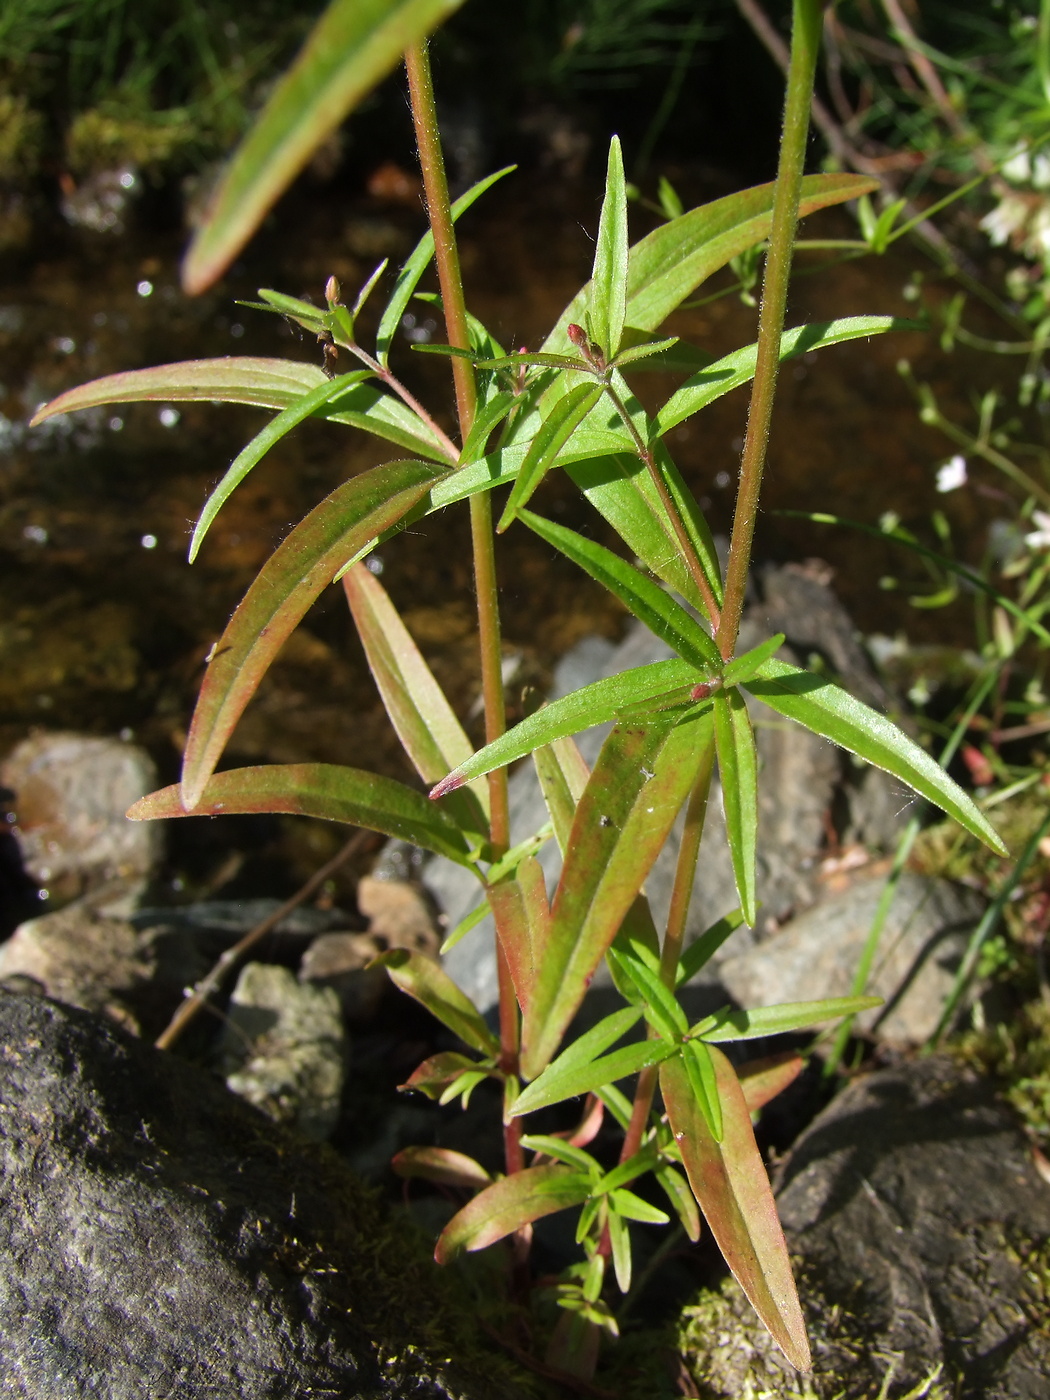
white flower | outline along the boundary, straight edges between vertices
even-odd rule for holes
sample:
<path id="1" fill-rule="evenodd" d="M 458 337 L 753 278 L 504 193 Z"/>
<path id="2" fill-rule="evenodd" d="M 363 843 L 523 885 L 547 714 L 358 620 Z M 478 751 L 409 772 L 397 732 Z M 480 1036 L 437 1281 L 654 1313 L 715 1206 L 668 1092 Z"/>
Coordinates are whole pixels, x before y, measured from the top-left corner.
<path id="1" fill-rule="evenodd" d="M 1030 550 L 1050 549 L 1050 514 L 1035 509 L 1032 516 L 1033 523 L 1037 525 L 1038 529 L 1025 535 L 1025 544 Z"/>
<path id="2" fill-rule="evenodd" d="M 982 218 L 979 225 L 988 235 L 992 244 L 997 246 L 1007 243 L 1011 236 L 1024 226 L 1028 217 L 1028 205 L 1019 196 L 1006 196 L 998 205 Z"/>
<path id="3" fill-rule="evenodd" d="M 1018 184 L 1026 184 L 1031 177 L 1031 167 L 1028 149 L 1022 145 L 1014 149 L 1007 161 L 1001 167 L 1002 173 L 1006 179 Z"/>
<path id="4" fill-rule="evenodd" d="M 936 488 L 938 492 L 945 493 L 955 490 L 965 485 L 967 478 L 967 468 L 965 459 L 961 455 L 957 454 L 937 470 Z"/>

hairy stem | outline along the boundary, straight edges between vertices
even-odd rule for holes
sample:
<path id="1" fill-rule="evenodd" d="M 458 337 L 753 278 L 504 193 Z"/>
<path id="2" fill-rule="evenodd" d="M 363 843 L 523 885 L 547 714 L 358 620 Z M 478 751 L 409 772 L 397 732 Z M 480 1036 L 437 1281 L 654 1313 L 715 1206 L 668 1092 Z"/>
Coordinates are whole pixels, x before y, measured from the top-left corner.
<path id="1" fill-rule="evenodd" d="M 347 348 L 402 400 L 426 425 L 438 440 L 453 466 L 459 461 L 460 453 L 456 445 L 437 423 L 426 409 L 404 384 L 385 366 L 356 343 L 347 344 Z"/>
<path id="2" fill-rule="evenodd" d="M 724 603 L 716 638 L 722 657 L 728 661 L 733 655 L 740 625 L 772 413 L 799 200 L 809 123 L 810 106 L 822 19 L 820 0 L 794 0 L 791 54 L 783 130 L 773 203 L 771 233 L 764 274 L 757 347 L 757 356 L 728 561 Z"/>

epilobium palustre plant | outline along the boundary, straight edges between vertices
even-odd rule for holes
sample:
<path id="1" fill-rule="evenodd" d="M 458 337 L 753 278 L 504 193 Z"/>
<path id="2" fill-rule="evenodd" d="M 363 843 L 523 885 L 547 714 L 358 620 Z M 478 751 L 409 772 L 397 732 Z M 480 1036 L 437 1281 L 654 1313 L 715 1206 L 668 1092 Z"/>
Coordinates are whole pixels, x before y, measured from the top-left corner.
<path id="1" fill-rule="evenodd" d="M 887 317 L 857 317 L 781 331 L 797 217 L 872 191 L 870 178 L 801 174 L 822 11 L 817 0 L 795 0 L 791 66 L 778 180 L 682 213 L 630 247 L 620 142 L 612 139 L 592 275 L 536 351 L 509 355 L 466 309 L 453 223 L 505 170 L 449 203 L 424 37 L 459 0 L 335 0 L 235 159 L 185 267 L 191 291 L 216 278 L 283 187 L 363 91 L 404 56 L 431 228 L 398 273 L 372 347 L 361 344 L 356 322 L 383 269 L 350 301 L 330 279 L 322 309 L 266 289 L 260 305 L 297 321 L 359 366 L 330 377 L 314 363 L 230 357 L 115 375 L 60 396 L 40 417 L 94 404 L 158 397 L 248 402 L 279 410 L 215 488 L 192 538 L 195 553 L 222 502 L 279 437 L 309 415 L 343 423 L 395 445 L 398 456 L 341 484 L 291 532 L 260 571 L 212 654 L 192 720 L 180 783 L 136 803 L 134 818 L 288 811 L 371 828 L 448 857 L 475 873 L 495 920 L 499 977 L 498 1034 L 435 962 L 402 950 L 383 956 L 391 978 L 459 1037 L 466 1051 L 439 1054 L 418 1067 L 409 1084 L 448 1103 L 489 1078 L 503 1086 L 505 1175 L 493 1179 L 472 1159 L 434 1148 L 400 1153 L 397 1169 L 474 1192 L 438 1238 L 439 1262 L 510 1237 L 523 1278 L 532 1221 L 574 1208 L 582 1259 L 558 1286 L 559 1317 L 543 1365 L 584 1378 L 593 1371 L 601 1331 L 616 1332 L 612 1292 L 632 1279 L 631 1221 L 680 1224 L 696 1240 L 702 1214 L 753 1306 L 794 1366 L 810 1366 L 801 1308 L 750 1115 L 795 1077 L 801 1062 L 791 1055 L 734 1069 L 722 1045 L 811 1025 L 871 1006 L 875 999 L 852 997 L 717 1014 L 691 1025 L 676 992 L 756 910 L 757 766 L 747 695 L 895 774 L 994 847 L 999 839 L 973 803 L 927 754 L 885 719 L 823 678 L 777 660 L 778 637 L 741 656 L 736 650 L 778 360 L 904 324 Z M 228 738 L 274 656 L 319 594 L 340 579 L 388 715 L 430 795 L 381 775 L 325 764 L 272 765 L 214 773 Z M 585 686 L 505 730 L 492 503 L 507 487 L 497 530 L 530 528 L 592 576 L 675 650 L 676 657 Z M 466 502 L 471 515 L 486 742 L 476 753 L 387 594 L 362 561 L 410 520 Z M 668 316 L 718 268 L 768 239 L 758 342 L 693 372 L 653 416 L 641 409 L 630 379 L 683 348 L 658 332 Z M 727 567 L 723 578 L 707 521 L 665 446 L 668 432 L 724 393 L 751 380 L 753 392 Z M 390 367 L 395 330 L 429 263 L 435 261 L 459 424 L 449 437 Z M 683 933 L 713 771 L 717 762 L 740 907 L 684 949 Z M 509 850 L 506 765 L 530 755 L 538 770 L 563 868 L 551 899 L 534 853 L 547 832 Z M 563 470 L 620 536 L 637 565 L 533 510 L 549 471 Z M 658 931 L 641 888 L 682 807 L 686 821 L 666 927 Z M 565 1035 L 603 958 L 624 1004 L 569 1045 Z M 582 1097 L 578 1127 L 557 1137 L 527 1131 L 534 1111 Z M 621 1158 L 611 1169 L 587 1150 L 605 1116 L 623 1128 Z M 572 735 L 610 720 L 614 724 L 590 772 Z M 667 1200 L 661 1211 L 631 1188 L 651 1172 Z"/>

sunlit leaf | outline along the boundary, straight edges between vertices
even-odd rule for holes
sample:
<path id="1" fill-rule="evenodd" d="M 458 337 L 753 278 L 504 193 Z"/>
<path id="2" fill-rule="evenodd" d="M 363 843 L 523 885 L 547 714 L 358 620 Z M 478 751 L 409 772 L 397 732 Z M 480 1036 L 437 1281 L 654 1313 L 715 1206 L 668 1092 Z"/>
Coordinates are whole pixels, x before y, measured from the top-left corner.
<path id="1" fill-rule="evenodd" d="M 688 981 L 699 972 L 733 932 L 744 923 L 743 912 L 738 909 L 725 916 L 707 929 L 686 948 L 680 959 L 676 975 L 676 985 L 680 985 Z"/>
<path id="2" fill-rule="evenodd" d="M 449 815 L 415 790 L 386 777 L 339 765 L 307 763 L 283 765 L 268 765 L 228 770 L 210 777 L 192 811 L 183 805 L 181 788 L 175 784 L 138 800 L 127 812 L 131 820 L 258 813 L 288 813 L 330 820 L 384 833 L 442 855 L 461 864 L 468 864 L 469 853 L 465 839 Z"/>
<path id="3" fill-rule="evenodd" d="M 621 148 L 618 136 L 613 136 L 610 143 L 604 199 L 600 217 L 588 304 L 588 321 L 591 336 L 603 351 L 607 361 L 612 359 L 618 351 L 626 316 L 628 252 L 627 201 Z"/>
<path id="4" fill-rule="evenodd" d="M 521 518 L 533 531 L 576 563 L 623 602 L 625 606 L 685 659 L 702 671 L 708 668 L 714 675 L 721 671 L 722 661 L 715 643 L 688 611 L 652 580 L 610 550 L 566 527 L 524 510 Z"/>
<path id="5" fill-rule="evenodd" d="M 183 284 L 191 294 L 205 289 L 221 274 L 310 157 L 355 106 L 397 64 L 406 48 L 432 31 L 460 6 L 461 0 L 334 0 L 313 28 L 296 61 L 277 84 L 262 113 L 239 148 L 211 200 L 203 224 L 192 243 L 183 268 Z"/>
<path id="6" fill-rule="evenodd" d="M 810 1027 L 821 1022 L 859 1013 L 881 1005 L 882 998 L 867 996 L 846 996 L 794 1003 L 787 1003 L 765 1008 L 735 1009 L 727 1007 L 691 1027 L 691 1033 L 708 1041 L 728 1041 L 753 1039 Z"/>
<path id="7" fill-rule="evenodd" d="M 703 1115 L 708 1130 L 715 1143 L 723 1142 L 723 1117 L 711 1053 L 707 1045 L 701 1041 L 689 1041 L 683 1048 L 683 1062 L 695 1101 Z"/>
<path id="8" fill-rule="evenodd" d="M 715 733 L 726 828 L 737 890 L 745 922 L 753 927 L 757 916 L 756 871 L 758 805 L 757 776 L 757 754 L 752 728 L 743 697 L 735 687 L 718 691 L 713 696 Z"/>
<path id="9" fill-rule="evenodd" d="M 546 1085 L 569 1082 L 572 1076 L 587 1070 L 606 1050 L 630 1030 L 641 1018 L 641 1011 L 630 1006 L 609 1014 L 566 1048 L 548 1068 L 543 1077 Z M 515 1115 L 533 1111 L 530 1105 L 539 1093 L 539 1080 L 523 1089 L 514 1106 Z M 573 1097 L 580 1091 L 569 1089 L 562 1097 Z"/>
<path id="10" fill-rule="evenodd" d="M 556 1060 L 537 1079 L 525 1087 L 510 1109 L 510 1116 L 517 1117 L 568 1099 L 592 1092 L 599 1093 L 605 1102 L 606 1086 L 638 1073 L 643 1069 L 661 1063 L 678 1052 L 678 1047 L 657 1039 L 632 1043 L 599 1058 L 571 1069 L 562 1069 Z"/>
<path id="11" fill-rule="evenodd" d="M 524 1134 L 521 1140 L 523 1147 L 540 1155 L 551 1157 L 555 1160 L 589 1173 L 596 1179 L 600 1173 L 600 1168 L 597 1162 L 589 1153 L 562 1138 L 543 1134 Z"/>
<path id="12" fill-rule="evenodd" d="M 662 1210 L 648 1203 L 634 1193 L 624 1189 L 615 1189 L 612 1193 L 612 1203 L 618 1214 L 628 1219 L 643 1223 L 663 1225 L 670 1223 L 670 1217 Z"/>
<path id="13" fill-rule="evenodd" d="M 637 994 L 641 999 L 647 1019 L 660 1036 L 672 1043 L 678 1042 L 688 1029 L 688 1019 L 671 991 L 662 984 L 658 975 L 637 958 L 613 945 L 607 950 L 606 957 L 611 969 L 615 968 L 621 976 L 633 982 Z"/>
<path id="14" fill-rule="evenodd" d="M 503 531 L 508 527 L 537 489 L 546 473 L 556 462 L 565 444 L 579 425 L 603 396 L 604 390 L 602 385 L 591 382 L 578 385 L 555 403 L 549 415 L 545 417 L 530 445 L 498 525 L 498 530 Z"/>
<path id="15" fill-rule="evenodd" d="M 440 470 L 429 463 L 402 461 L 379 466 L 341 485 L 316 507 L 287 537 L 259 572 L 224 632 L 206 672 L 191 725 L 184 758 L 182 786 L 187 809 L 195 807 L 239 717 L 281 646 L 335 575 L 366 541 L 400 518 L 425 494 Z"/>
<path id="16" fill-rule="evenodd" d="M 489 1173 L 471 1157 L 454 1150 L 440 1147 L 415 1146 L 402 1149 L 391 1158 L 390 1166 L 397 1175 L 406 1179 L 424 1179 L 443 1185 L 471 1189 L 484 1188 L 492 1179 Z"/>
<path id="17" fill-rule="evenodd" d="M 530 1002 L 537 972 L 549 934 L 550 916 L 543 870 L 536 858 L 531 856 L 521 861 L 514 873 L 488 885 L 488 902 L 493 914 L 497 933 L 511 976 L 519 1006 L 525 1011 Z"/>
<path id="18" fill-rule="evenodd" d="M 381 583 L 360 563 L 342 575 L 342 584 L 373 676 L 394 729 L 421 778 L 430 785 L 471 755 L 472 747 L 446 697 Z M 488 786 L 479 781 L 463 793 L 463 802 L 450 808 L 466 829 L 487 840 Z"/>
<path id="19" fill-rule="evenodd" d="M 398 1086 L 401 1091 L 416 1090 L 433 1100 L 439 1099 L 446 1089 L 467 1073 L 478 1070 L 478 1063 L 455 1051 L 445 1051 L 430 1057 L 421 1063 L 405 1083 Z"/>
<path id="20" fill-rule="evenodd" d="M 667 337 L 635 344 L 624 349 L 621 341 L 621 348 L 616 355 L 616 367 L 620 370 L 635 363 L 636 368 L 651 367 L 639 365 L 635 362 L 650 360 L 654 356 L 661 357 L 651 366 L 667 373 L 674 361 L 667 352 L 680 344 L 679 337 Z M 710 357 L 690 347 L 686 347 L 678 353 L 681 361 L 690 364 L 690 368 L 700 368 L 695 362 L 697 358 L 705 364 L 710 362 Z"/>
<path id="21" fill-rule="evenodd" d="M 785 634 L 778 633 L 745 653 L 736 657 L 726 666 L 722 676 L 723 684 L 728 687 L 747 682 L 760 672 L 762 666 L 786 642 Z"/>
<path id="22" fill-rule="evenodd" d="M 710 1051 L 723 1119 L 723 1141 L 716 1143 L 694 1094 L 682 1058 L 669 1059 L 660 1069 L 660 1086 L 674 1136 L 680 1149 L 690 1184 L 722 1253 L 750 1302 L 792 1365 L 801 1370 L 810 1369 L 809 1349 L 785 1242 L 763 1162 L 755 1141 L 746 1100 L 730 1063 L 719 1050 Z"/>
<path id="23" fill-rule="evenodd" d="M 189 561 L 194 561 L 207 532 L 222 506 L 252 468 L 288 432 L 345 389 L 370 377 L 370 371 L 357 371 L 331 380 L 308 393 L 277 415 L 238 455 L 216 487 L 212 490 L 195 526 L 189 549 Z"/>
<path id="24" fill-rule="evenodd" d="M 939 764 L 890 721 L 830 681 L 772 658 L 763 667 L 759 677 L 747 682 L 747 690 L 772 709 L 889 772 L 935 804 L 1001 856 L 1008 854 L 1001 838 L 966 793 L 943 771 Z"/>
<path id="25" fill-rule="evenodd" d="M 663 720 L 616 727 L 607 738 L 578 807 L 559 883 L 552 904 L 549 940 L 522 1029 L 522 1068 L 525 1078 L 534 1078 L 550 1060 L 601 960 L 659 852 L 690 787 L 711 732 L 710 714 L 703 714 L 678 725 Z"/>
<path id="26" fill-rule="evenodd" d="M 402 267 L 389 300 L 380 319 L 377 335 L 377 357 L 384 366 L 388 361 L 391 347 L 405 311 L 422 276 L 434 255 L 434 239 L 432 230 L 428 229 Z M 508 166 L 481 179 L 455 200 L 451 208 L 451 216 L 454 222 L 464 213 L 493 185 L 517 167 Z M 454 9 L 463 0 L 442 0 Z"/>
<path id="27" fill-rule="evenodd" d="M 648 900 L 644 894 L 638 894 L 622 921 L 610 949 L 610 954 L 617 951 L 632 959 L 643 959 L 650 968 L 658 969 L 660 961 L 660 942 Z M 607 965 L 614 984 L 620 995 L 633 1004 L 641 1004 L 642 996 L 635 981 L 621 970 L 621 960 L 608 955 Z"/>
<path id="28" fill-rule="evenodd" d="M 615 676 L 601 679 L 545 706 L 515 726 L 499 739 L 477 752 L 432 790 L 431 797 L 440 796 L 464 783 L 524 756 L 541 746 L 613 719 L 629 707 L 658 702 L 670 694 L 687 696 L 688 689 L 704 678 L 695 669 L 679 659 L 626 670 Z"/>
<path id="29" fill-rule="evenodd" d="M 533 751 L 532 757 L 556 838 L 563 857 L 566 852 L 577 803 L 589 779 L 589 770 L 573 739 L 563 737 Z"/>
<path id="30" fill-rule="evenodd" d="M 704 367 L 676 391 L 654 417 L 652 427 L 654 436 L 662 436 L 721 396 L 748 382 L 754 377 L 758 346 L 753 344 L 732 353 Z M 923 329 L 917 322 L 889 316 L 843 317 L 829 322 L 814 323 L 784 330 L 780 345 L 780 361 L 786 360 L 837 344 L 890 331 Z"/>
<path id="31" fill-rule="evenodd" d="M 499 1055 L 499 1043 L 474 1005 L 437 963 L 421 954 L 404 949 L 392 949 L 376 958 L 372 965 L 385 967 L 392 981 L 403 991 L 416 1000 L 463 1041 L 485 1055 Z"/>
<path id="32" fill-rule="evenodd" d="M 482 1249 L 541 1217 L 580 1204 L 586 1199 L 590 1184 L 589 1175 L 556 1164 L 549 1164 L 524 1169 L 487 1187 L 453 1217 L 439 1238 L 434 1256 L 440 1264 L 448 1263 L 463 1251 L 473 1252 Z"/>

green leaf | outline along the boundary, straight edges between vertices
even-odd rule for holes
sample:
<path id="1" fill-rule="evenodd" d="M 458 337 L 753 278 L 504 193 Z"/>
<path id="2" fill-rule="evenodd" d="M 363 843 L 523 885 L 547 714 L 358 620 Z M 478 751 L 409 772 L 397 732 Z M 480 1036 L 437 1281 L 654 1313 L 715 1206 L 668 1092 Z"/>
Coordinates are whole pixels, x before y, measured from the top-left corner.
<path id="1" fill-rule="evenodd" d="M 556 838 L 563 857 L 566 853 L 577 803 L 585 788 L 589 777 L 589 770 L 574 741 L 567 736 L 533 750 L 532 757 Z"/>
<path id="2" fill-rule="evenodd" d="M 459 864 L 470 864 L 467 842 L 450 816 L 415 790 L 386 777 L 338 765 L 305 763 L 285 765 L 266 765 L 225 771 L 209 778 L 192 810 L 183 805 L 181 788 L 175 784 L 138 800 L 128 811 L 130 820 L 257 813 L 284 813 L 310 816 L 374 830 L 446 856 Z"/>
<path id="3" fill-rule="evenodd" d="M 679 659 L 626 670 L 616 676 L 601 679 L 545 706 L 516 725 L 503 736 L 475 753 L 471 759 L 457 768 L 432 790 L 431 797 L 439 797 L 473 779 L 510 763 L 553 741 L 612 720 L 629 707 L 659 701 L 669 695 L 686 697 L 689 689 L 704 678 L 695 669 Z"/>
<path id="4" fill-rule="evenodd" d="M 724 1139 L 717 1143 L 695 1096 L 682 1058 L 667 1061 L 660 1069 L 661 1089 L 674 1136 L 680 1148 L 690 1184 L 723 1256 L 761 1319 L 794 1367 L 806 1372 L 810 1367 L 810 1353 L 787 1251 L 764 1164 L 755 1141 L 746 1102 L 730 1063 L 716 1048 L 709 1050 L 723 1116 Z"/>
<path id="5" fill-rule="evenodd" d="M 428 229 L 402 267 L 390 299 L 381 317 L 377 333 L 377 357 L 384 366 L 388 363 L 391 347 L 405 310 L 422 276 L 434 255 L 434 239 L 432 230 Z M 493 185 L 516 168 L 513 164 L 491 174 L 474 184 L 451 205 L 451 216 L 454 223 L 464 213 Z M 442 0 L 454 8 L 463 0 Z"/>
<path id="6" fill-rule="evenodd" d="M 616 1190 L 637 1179 L 656 1165 L 658 1158 L 655 1143 L 651 1142 L 627 1159 L 600 1177 L 593 1188 L 596 1197 Z"/>
<path id="7" fill-rule="evenodd" d="M 493 431 L 515 406 L 517 400 L 514 394 L 505 391 L 497 393 L 481 407 L 476 415 L 464 445 L 460 460 L 462 465 L 472 463 L 482 454 Z"/>
<path id="8" fill-rule="evenodd" d="M 627 366 L 655 355 L 660 355 L 679 344 L 679 337 L 668 337 L 630 346 L 619 351 L 616 357 L 615 366 L 621 370 Z M 695 352 L 708 363 L 710 358 L 700 352 Z M 660 365 L 660 369 L 666 369 L 666 355 Z"/>
<path id="9" fill-rule="evenodd" d="M 727 687 L 745 683 L 758 674 L 764 664 L 786 641 L 785 633 L 778 633 L 742 655 L 736 657 L 726 666 L 722 676 L 723 685 Z"/>
<path id="10" fill-rule="evenodd" d="M 630 978 L 643 1001 L 646 1018 L 661 1037 L 671 1043 L 678 1043 L 688 1028 L 688 1021 L 684 1012 L 671 992 L 662 984 L 657 973 L 650 970 L 639 958 L 632 956 L 612 945 L 605 953 L 611 969 L 615 967 L 622 977 Z"/>
<path id="11" fill-rule="evenodd" d="M 520 862 L 514 873 L 488 885 L 488 902 L 493 914 L 499 943 L 508 966 L 519 1006 L 525 1013 L 531 1002 L 534 988 L 549 937 L 550 914 L 543 871 L 535 857 L 528 856 Z"/>
<path id="12" fill-rule="evenodd" d="M 711 1053 L 707 1045 L 700 1041 L 689 1041 L 683 1047 L 683 1061 L 694 1097 L 703 1115 L 707 1128 L 716 1143 L 721 1143 L 723 1139 L 723 1118 Z"/>
<path id="13" fill-rule="evenodd" d="M 643 1223 L 662 1225 L 670 1224 L 670 1217 L 662 1210 L 653 1206 L 632 1192 L 624 1189 L 617 1189 L 612 1192 L 612 1204 L 616 1212 L 623 1217 Z"/>
<path id="14" fill-rule="evenodd" d="M 371 965 L 385 967 L 392 981 L 403 991 L 421 1004 L 437 1019 L 468 1045 L 488 1056 L 499 1056 L 499 1043 L 472 1002 L 433 959 L 403 948 L 389 950 L 375 959 Z"/>
<path id="15" fill-rule="evenodd" d="M 424 1179 L 443 1185 L 474 1190 L 487 1186 L 492 1180 L 491 1175 L 474 1159 L 455 1150 L 439 1147 L 414 1146 L 402 1149 L 391 1158 L 390 1165 L 396 1174 L 405 1179 Z"/>
<path id="16" fill-rule="evenodd" d="M 859 1013 L 882 1004 L 882 998 L 866 996 L 847 996 L 803 1002 L 782 1004 L 766 1008 L 732 1009 L 728 1007 L 698 1023 L 690 1031 L 691 1035 L 710 1042 L 745 1040 L 807 1028 L 821 1022 Z"/>
<path id="17" fill-rule="evenodd" d="M 737 1072 L 748 1110 L 753 1114 L 763 1107 L 792 1083 L 804 1069 L 805 1062 L 802 1056 L 791 1050 L 780 1054 L 753 1060 L 737 1067 Z"/>
<path id="18" fill-rule="evenodd" d="M 743 697 L 735 687 L 716 691 L 713 697 L 715 735 L 726 827 L 736 885 L 745 922 L 752 927 L 757 917 L 756 874 L 757 823 L 758 819 L 757 756 L 753 732 Z"/>
<path id="19" fill-rule="evenodd" d="M 695 1243 L 700 1237 L 700 1221 L 696 1201 L 686 1181 L 677 1170 L 670 1166 L 662 1164 L 654 1168 L 654 1176 L 667 1196 L 688 1238 Z"/>
<path id="20" fill-rule="evenodd" d="M 459 943 L 463 938 L 492 913 L 486 898 L 466 915 L 446 937 L 439 948 L 439 953 L 443 956 Z"/>
<path id="21" fill-rule="evenodd" d="M 550 935 L 522 1029 L 522 1068 L 525 1078 L 534 1079 L 554 1053 L 591 980 L 653 864 L 690 787 L 711 731 L 711 719 L 706 713 L 678 725 L 665 718 L 644 724 L 618 725 L 607 738 L 578 807 L 560 880 L 552 903 Z"/>
<path id="22" fill-rule="evenodd" d="M 183 286 L 192 294 L 202 291 L 220 276 L 316 149 L 336 129 L 357 103 L 395 67 L 407 47 L 425 37 L 459 7 L 463 0 L 335 0 L 316 23 L 291 69 L 283 76 L 234 158 L 211 200 L 205 222 L 194 239 L 183 268 Z"/>
<path id="23" fill-rule="evenodd" d="M 605 547 L 576 533 L 568 528 L 524 510 L 521 518 L 535 533 L 576 563 L 623 602 L 626 607 L 686 660 L 702 671 L 721 672 L 722 661 L 714 641 L 687 611 L 657 584 Z"/>
<path id="24" fill-rule="evenodd" d="M 616 356 L 626 318 L 628 252 L 627 203 L 620 139 L 614 135 L 610 143 L 605 191 L 599 224 L 588 306 L 588 320 L 591 337 L 603 351 L 607 362 Z"/>
<path id="25" fill-rule="evenodd" d="M 525 1087 L 509 1110 L 509 1116 L 518 1117 L 573 1097 L 596 1091 L 604 1099 L 605 1088 L 619 1080 L 638 1073 L 643 1069 L 662 1062 L 678 1052 L 678 1047 L 656 1039 L 636 1042 L 570 1070 L 559 1068 L 559 1061 L 555 1061 L 534 1081 Z"/>
<path id="26" fill-rule="evenodd" d="M 547 1164 L 522 1170 L 487 1187 L 452 1218 L 439 1238 L 435 1252 L 436 1261 L 445 1265 L 461 1253 L 480 1250 L 539 1218 L 582 1203 L 589 1193 L 590 1176 L 556 1164 Z"/>
<path id="27" fill-rule="evenodd" d="M 627 1293 L 630 1288 L 632 1273 L 632 1256 L 629 1229 L 621 1215 L 610 1209 L 607 1216 L 608 1233 L 617 1285 L 622 1293 Z"/>
<path id="28" fill-rule="evenodd" d="M 523 1148 L 547 1156 L 568 1165 L 589 1173 L 594 1179 L 600 1174 L 599 1164 L 589 1153 L 562 1138 L 541 1134 L 524 1134 L 521 1140 Z"/>
<path id="29" fill-rule="evenodd" d="M 534 437 L 521 467 L 497 528 L 499 532 L 506 530 L 538 487 L 548 470 L 555 465 L 564 446 L 575 430 L 602 398 L 604 393 L 603 385 L 592 382 L 580 384 L 556 402 Z"/>
<path id="30" fill-rule="evenodd" d="M 359 563 L 341 576 L 344 591 L 383 703 L 401 743 L 423 781 L 431 785 L 471 755 L 471 745 L 445 695 L 430 670 L 384 588 L 365 566 Z M 478 781 L 462 794 L 463 800 L 449 807 L 465 829 L 487 842 L 489 802 L 488 785 Z"/>
<path id="31" fill-rule="evenodd" d="M 687 982 L 700 971 L 731 934 L 744 923 L 743 912 L 738 909 L 718 920 L 700 935 L 684 952 L 680 960 L 676 975 L 676 986 Z"/>
<path id="32" fill-rule="evenodd" d="M 631 1029 L 641 1018 L 641 1010 L 627 1006 L 603 1018 L 594 1026 L 565 1049 L 559 1057 L 548 1067 L 543 1077 L 548 1084 L 563 1078 L 567 1080 L 582 1071 L 586 1072 L 597 1058 Z M 537 1094 L 537 1082 L 524 1088 L 515 1103 L 513 1111 L 515 1116 L 534 1110 L 528 1106 Z M 564 1097 L 575 1096 L 576 1090 L 570 1090 Z M 520 1107 L 524 1100 L 527 1107 Z"/>
<path id="33" fill-rule="evenodd" d="M 447 1051 L 431 1056 L 419 1065 L 406 1082 L 397 1087 L 402 1091 L 416 1090 L 433 1100 L 439 1099 L 447 1088 L 465 1075 L 487 1067 L 457 1052 Z"/>
<path id="34" fill-rule="evenodd" d="M 690 211 L 657 228 L 630 249 L 628 264 L 626 319 L 632 327 L 653 332 L 702 282 L 740 253 L 765 239 L 770 232 L 773 183 L 730 195 Z M 845 174 L 807 176 L 802 182 L 799 207 L 799 217 L 875 190 L 878 183 L 870 178 Z M 543 349 L 561 353 L 571 348 L 566 326 L 583 321 L 590 294 L 590 283 L 575 296 L 544 343 Z"/>
<path id="35" fill-rule="evenodd" d="M 648 968 L 658 971 L 660 962 L 660 940 L 653 919 L 648 900 L 644 894 L 638 894 L 632 903 L 617 932 L 610 950 L 610 955 L 615 951 L 634 961 L 642 961 Z M 607 962 L 614 985 L 622 997 L 633 1004 L 640 1004 L 642 998 L 637 985 L 621 968 L 621 960 L 607 955 Z"/>
<path id="36" fill-rule="evenodd" d="M 442 473 L 432 464 L 402 460 L 377 467 L 341 485 L 316 507 L 287 537 L 259 572 L 224 632 L 206 672 L 191 725 L 183 764 L 182 791 L 187 810 L 195 807 L 235 725 L 278 650 L 341 567 L 373 536 L 405 515 Z"/>
<path id="37" fill-rule="evenodd" d="M 944 771 L 936 761 L 883 716 L 827 680 L 774 659 L 765 663 L 759 676 L 746 684 L 749 692 L 779 714 L 792 719 L 898 777 L 919 794 L 927 798 L 1000 855 L 1008 855 L 1000 836 L 966 794 Z"/>
<path id="38" fill-rule="evenodd" d="M 652 427 L 654 437 L 661 437 L 718 398 L 754 378 L 758 346 L 751 344 L 706 366 L 678 389 L 656 414 Z M 779 357 L 781 362 L 829 346 L 890 331 L 922 329 L 920 324 L 910 320 L 888 316 L 863 316 L 842 318 L 827 322 L 807 324 L 784 331 L 781 338 Z"/>
<path id="39" fill-rule="evenodd" d="M 210 495 L 195 526 L 189 549 L 189 562 L 194 561 L 208 529 L 224 503 L 258 461 L 285 435 L 345 388 L 369 378 L 372 372 L 365 370 L 340 376 L 319 386 L 281 412 L 242 450 Z"/>

